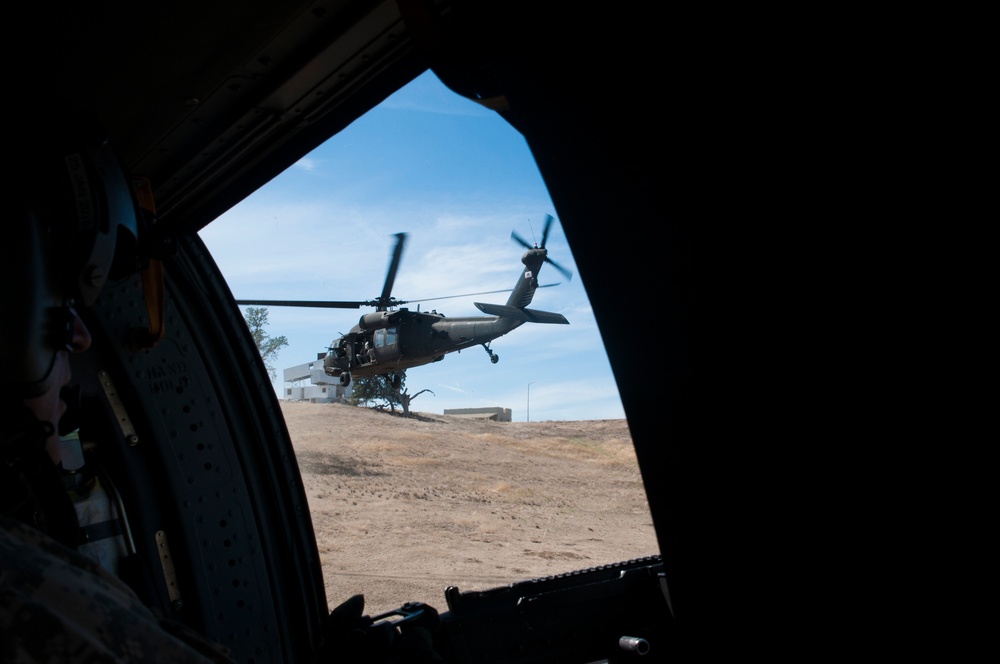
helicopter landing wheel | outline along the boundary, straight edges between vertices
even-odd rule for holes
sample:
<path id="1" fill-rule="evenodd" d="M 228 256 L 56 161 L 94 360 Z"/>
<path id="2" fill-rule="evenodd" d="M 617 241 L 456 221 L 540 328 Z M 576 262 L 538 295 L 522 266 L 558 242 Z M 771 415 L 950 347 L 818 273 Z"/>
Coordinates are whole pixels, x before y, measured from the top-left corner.
<path id="1" fill-rule="evenodd" d="M 402 377 L 398 374 L 394 374 L 391 378 L 392 389 L 398 390 L 401 384 Z"/>
<path id="2" fill-rule="evenodd" d="M 350 383 L 351 377 L 349 373 L 345 372 L 340 375 L 340 385 L 346 387 Z"/>
<path id="3" fill-rule="evenodd" d="M 496 364 L 499 360 L 499 356 L 492 352 L 487 343 L 481 344 L 485 351 L 486 351 L 490 358 L 491 363 Z"/>

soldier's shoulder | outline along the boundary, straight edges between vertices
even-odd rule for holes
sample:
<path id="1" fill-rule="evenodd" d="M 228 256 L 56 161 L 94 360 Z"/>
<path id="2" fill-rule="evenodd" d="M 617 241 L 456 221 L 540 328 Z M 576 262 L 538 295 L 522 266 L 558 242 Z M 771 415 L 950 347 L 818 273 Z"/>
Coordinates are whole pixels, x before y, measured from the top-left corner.
<path id="1" fill-rule="evenodd" d="M 0 598 L 0 642 L 3 662 L 38 661 L 195 662 L 226 661 L 216 657 L 205 657 L 211 650 L 185 642 L 164 629 L 160 621 L 129 587 L 94 561 L 64 546 L 35 529 L 0 515 Z"/>

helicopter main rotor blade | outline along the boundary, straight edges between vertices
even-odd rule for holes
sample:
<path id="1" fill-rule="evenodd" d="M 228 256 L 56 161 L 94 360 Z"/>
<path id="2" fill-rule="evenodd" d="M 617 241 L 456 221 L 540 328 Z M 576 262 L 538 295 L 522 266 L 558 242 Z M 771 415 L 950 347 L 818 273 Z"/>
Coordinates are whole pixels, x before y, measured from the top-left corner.
<path id="1" fill-rule="evenodd" d="M 381 294 L 377 306 L 385 308 L 391 300 L 391 293 L 402 254 L 406 238 L 406 233 L 396 233 L 397 242 L 392 255 L 385 283 Z"/>
<path id="2" fill-rule="evenodd" d="M 236 304 L 243 305 L 278 306 L 318 308 L 360 308 L 363 306 L 374 306 L 373 301 L 296 301 L 274 300 L 236 300 Z"/>
<path id="3" fill-rule="evenodd" d="M 475 296 L 489 294 L 510 292 L 514 289 L 509 288 L 490 291 L 463 294 L 447 296 L 409 300 L 402 303 L 422 303 L 424 302 Z M 554 283 L 539 285 L 538 288 L 552 287 L 559 285 L 559 282 Z"/>

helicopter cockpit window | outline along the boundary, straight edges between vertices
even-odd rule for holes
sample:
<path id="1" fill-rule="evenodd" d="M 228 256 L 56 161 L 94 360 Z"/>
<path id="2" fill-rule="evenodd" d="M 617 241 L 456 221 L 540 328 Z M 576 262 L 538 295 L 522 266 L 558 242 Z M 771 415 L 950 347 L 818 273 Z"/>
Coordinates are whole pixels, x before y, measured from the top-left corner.
<path id="1" fill-rule="evenodd" d="M 374 343 L 376 348 L 381 348 L 394 345 L 396 342 L 396 328 L 389 328 L 385 329 L 379 329 L 374 332 Z"/>

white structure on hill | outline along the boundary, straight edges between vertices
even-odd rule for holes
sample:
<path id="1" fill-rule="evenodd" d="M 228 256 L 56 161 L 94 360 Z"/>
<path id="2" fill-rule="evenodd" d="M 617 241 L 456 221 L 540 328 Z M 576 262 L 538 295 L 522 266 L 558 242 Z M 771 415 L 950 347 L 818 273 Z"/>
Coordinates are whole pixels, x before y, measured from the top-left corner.
<path id="1" fill-rule="evenodd" d="M 511 408 L 493 407 L 477 408 L 444 409 L 443 414 L 446 415 L 472 419 L 480 419 L 491 420 L 501 422 L 511 422 Z"/>
<path id="2" fill-rule="evenodd" d="M 284 380 L 286 384 L 283 398 L 287 400 L 302 401 L 308 401 L 314 403 L 329 403 L 337 401 L 345 401 L 350 395 L 352 388 L 350 384 L 345 387 L 340 385 L 339 379 L 326 375 L 324 371 L 323 361 L 324 355 L 320 354 L 315 361 L 295 366 L 284 370 Z M 302 384 L 308 380 L 309 384 Z"/>
<path id="3" fill-rule="evenodd" d="M 308 401 L 314 403 L 346 402 L 353 388 L 353 382 L 345 387 L 340 385 L 339 378 L 328 376 L 324 370 L 324 354 L 319 354 L 315 361 L 284 369 L 283 376 L 286 384 L 283 399 L 293 401 Z M 485 419 L 503 422 L 511 422 L 511 409 L 498 407 L 446 409 L 442 414 L 466 418 Z"/>

